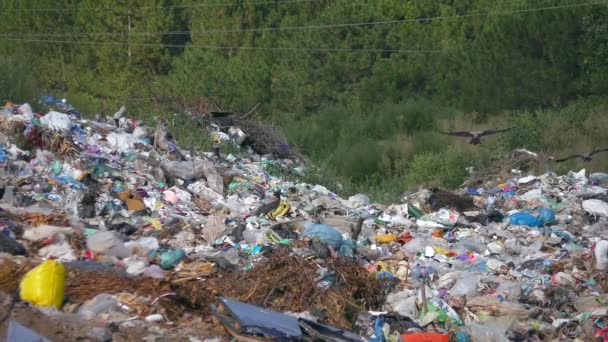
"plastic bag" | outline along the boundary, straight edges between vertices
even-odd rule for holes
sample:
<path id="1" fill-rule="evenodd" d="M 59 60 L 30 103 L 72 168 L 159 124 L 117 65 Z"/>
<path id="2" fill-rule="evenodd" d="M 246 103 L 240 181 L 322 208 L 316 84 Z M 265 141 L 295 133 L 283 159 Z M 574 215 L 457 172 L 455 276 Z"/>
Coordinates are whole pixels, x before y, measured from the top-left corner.
<path id="1" fill-rule="evenodd" d="M 377 218 L 381 221 L 398 225 L 404 225 L 408 226 L 411 225 L 411 221 L 407 219 L 408 215 L 408 208 L 410 207 L 407 203 L 402 205 L 391 205 Z"/>
<path id="2" fill-rule="evenodd" d="M 369 197 L 363 194 L 355 194 L 357 195 L 350 196 L 348 200 L 352 205 L 355 208 L 366 206 L 370 204 L 370 200 Z"/>
<path id="3" fill-rule="evenodd" d="M 90 320 L 95 318 L 102 313 L 107 312 L 117 311 L 119 308 L 119 304 L 116 296 L 104 293 L 101 293 L 86 302 L 78 309 L 77 313 L 86 320 Z"/>
<path id="4" fill-rule="evenodd" d="M 161 249 L 150 252 L 149 257 L 155 259 L 162 268 L 166 270 L 170 269 L 176 266 L 186 255 L 185 251 L 182 249 L 168 249 L 164 250 Z"/>
<path id="5" fill-rule="evenodd" d="M 460 278 L 456 281 L 455 285 L 449 291 L 450 295 L 455 296 L 468 296 L 472 295 L 476 292 L 478 280 L 482 279 L 480 275 L 475 275 L 468 273 L 463 273 Z"/>
<path id="6" fill-rule="evenodd" d="M 27 120 L 31 120 L 34 118 L 34 114 L 31 107 L 28 103 L 25 103 L 18 108 L 18 112 Z"/>
<path id="7" fill-rule="evenodd" d="M 114 232 L 108 231 L 99 231 L 87 237 L 87 248 L 94 252 L 107 255 L 111 255 L 116 257 L 123 258 L 130 256 L 130 251 L 126 248 L 124 244 L 121 240 Z"/>
<path id="8" fill-rule="evenodd" d="M 41 264 L 28 272 L 24 277 L 20 285 L 20 296 L 22 300 L 27 301 L 37 306 L 61 308 L 63 302 L 65 285 L 65 269 L 62 263 L 55 260 L 46 260 Z"/>
<path id="9" fill-rule="evenodd" d="M 303 235 L 310 238 L 317 238 L 326 245 L 330 245 L 336 249 L 339 249 L 342 243 L 342 237 L 341 233 L 334 228 L 328 225 L 324 224 L 312 224 L 304 229 Z"/>
<path id="10" fill-rule="evenodd" d="M 523 212 L 518 212 L 511 215 L 510 214 L 509 223 L 512 225 L 519 225 L 533 227 L 538 227 L 542 226 L 542 220 L 539 218 L 527 213 Z"/>
<path id="11" fill-rule="evenodd" d="M 422 217 L 417 221 L 417 225 L 423 227 L 432 228 L 430 227 L 445 228 L 449 228 L 454 226 L 458 220 L 460 214 L 456 212 L 445 209 L 441 209 L 436 212 Z"/>
<path id="12" fill-rule="evenodd" d="M 247 137 L 247 135 L 240 129 L 235 127 L 231 127 L 227 130 L 229 135 L 233 140 L 237 146 L 239 146 L 244 142 Z"/>
<path id="13" fill-rule="evenodd" d="M 594 254 L 596 259 L 596 269 L 600 270 L 604 270 L 608 269 L 608 241 L 604 240 L 600 240 L 602 241 L 597 242 L 595 246 Z"/>
<path id="14" fill-rule="evenodd" d="M 135 137 L 130 134 L 126 133 L 117 133 L 111 132 L 113 133 L 108 134 L 106 138 L 110 147 L 113 150 L 121 152 L 125 152 L 129 151 L 133 149 L 134 145 L 137 141 Z"/>
<path id="15" fill-rule="evenodd" d="M 547 208 L 543 208 L 539 210 L 539 217 L 543 225 L 548 226 L 556 222 L 556 218 L 555 213 L 552 209 Z"/>
<path id="16" fill-rule="evenodd" d="M 582 206 L 585 211 L 592 215 L 604 217 L 608 217 L 608 203 L 605 202 L 600 200 L 594 199 L 589 199 L 591 200 L 586 200 L 582 202 Z"/>
<path id="17" fill-rule="evenodd" d="M 496 294 L 507 298 L 511 300 L 518 300 L 521 295 L 522 291 L 521 284 L 514 282 L 501 282 L 497 289 L 496 290 Z"/>
<path id="18" fill-rule="evenodd" d="M 18 242 L 11 237 L 11 236 L 0 230 L 0 252 L 7 253 L 15 255 L 25 255 L 26 251 L 24 247 Z"/>
<path id="19" fill-rule="evenodd" d="M 57 130 L 68 131 L 71 129 L 72 123 L 70 118 L 67 114 L 61 113 L 54 111 L 49 111 L 45 116 L 40 119 L 42 125 L 52 130 Z"/>
<path id="20" fill-rule="evenodd" d="M 506 330 L 493 326 L 485 326 L 480 324 L 474 321 L 470 326 L 471 336 L 471 342 L 485 342 L 489 341 L 498 342 L 508 342 L 509 340 L 505 336 Z"/>

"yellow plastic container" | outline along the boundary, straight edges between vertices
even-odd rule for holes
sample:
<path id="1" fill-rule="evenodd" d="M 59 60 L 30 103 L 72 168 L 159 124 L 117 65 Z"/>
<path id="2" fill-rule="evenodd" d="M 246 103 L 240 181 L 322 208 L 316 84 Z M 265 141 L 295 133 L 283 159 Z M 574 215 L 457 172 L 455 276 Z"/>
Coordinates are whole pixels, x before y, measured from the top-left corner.
<path id="1" fill-rule="evenodd" d="M 53 307 L 60 308 L 63 304 L 65 285 L 65 269 L 63 264 L 55 260 L 47 260 L 27 273 L 22 280 L 20 286 L 20 296 L 22 300 L 26 301 L 38 306 L 47 307 Z"/>

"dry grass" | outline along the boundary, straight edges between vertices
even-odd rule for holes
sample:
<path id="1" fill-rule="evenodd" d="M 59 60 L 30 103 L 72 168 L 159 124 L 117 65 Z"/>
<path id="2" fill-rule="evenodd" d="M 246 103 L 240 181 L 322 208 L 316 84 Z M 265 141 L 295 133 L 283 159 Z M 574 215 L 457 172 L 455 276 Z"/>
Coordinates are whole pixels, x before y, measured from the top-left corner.
<path id="1" fill-rule="evenodd" d="M 22 216 L 22 221 L 32 226 L 48 225 L 61 226 L 66 226 L 69 221 L 65 215 L 61 214 L 54 214 L 46 215 L 38 213 L 25 214 L 27 215 Z"/>
<path id="2" fill-rule="evenodd" d="M 66 158 L 67 157 L 76 157 L 80 153 L 80 149 L 72 140 L 72 139 L 58 132 L 52 132 L 44 129 L 43 134 L 43 141 L 45 148 L 60 157 Z"/>
<path id="3" fill-rule="evenodd" d="M 251 270 L 241 273 L 232 273 L 200 282 L 196 281 L 181 284 L 174 290 L 196 305 L 205 309 L 220 296 L 227 297 L 283 312 L 289 311 L 294 312 L 311 311 L 322 312 L 325 316 L 324 322 L 337 327 L 349 329 L 356 312 L 363 310 L 378 309 L 383 302 L 383 293 L 379 283 L 363 268 L 351 260 L 337 259 L 327 267 L 336 274 L 336 284 L 328 290 L 317 287 L 317 271 L 319 267 L 313 262 L 290 254 L 285 249 L 274 252 L 267 260 Z"/>

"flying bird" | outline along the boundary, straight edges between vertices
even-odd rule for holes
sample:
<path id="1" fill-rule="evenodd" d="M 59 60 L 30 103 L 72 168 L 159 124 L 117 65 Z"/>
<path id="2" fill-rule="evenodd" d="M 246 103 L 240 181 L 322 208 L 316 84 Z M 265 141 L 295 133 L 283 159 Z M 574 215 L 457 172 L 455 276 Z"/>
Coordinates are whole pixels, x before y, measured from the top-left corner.
<path id="1" fill-rule="evenodd" d="M 595 148 L 590 152 L 582 154 L 577 154 L 569 156 L 565 158 L 557 159 L 555 159 L 555 162 L 562 162 L 571 159 L 579 157 L 585 162 L 588 162 L 593 160 L 593 155 L 597 154 L 598 153 L 608 151 L 608 148 L 603 148 L 597 149 L 599 148 Z"/>
<path id="2" fill-rule="evenodd" d="M 469 143 L 475 145 L 481 144 L 481 137 L 486 136 L 492 135 L 505 132 L 512 128 L 508 128 L 506 129 L 493 129 L 475 132 L 464 131 L 448 132 L 440 132 L 441 134 L 453 136 L 470 137 L 471 139 Z"/>

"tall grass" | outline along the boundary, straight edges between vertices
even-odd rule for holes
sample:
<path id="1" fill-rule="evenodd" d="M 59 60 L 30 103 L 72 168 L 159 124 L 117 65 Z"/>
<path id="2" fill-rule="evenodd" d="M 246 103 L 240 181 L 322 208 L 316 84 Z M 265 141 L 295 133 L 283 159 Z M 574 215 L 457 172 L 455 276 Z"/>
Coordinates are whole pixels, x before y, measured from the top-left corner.
<path id="1" fill-rule="evenodd" d="M 413 98 L 401 101 L 367 105 L 356 99 L 326 105 L 314 113 L 273 113 L 267 117 L 278 122 L 291 144 L 308 156 L 319 168 L 308 173 L 304 180 L 325 185 L 346 195 L 357 193 L 371 194 L 373 200 L 383 202 L 396 201 L 405 190 L 419 186 L 458 187 L 468 176 L 467 167 L 482 171 L 485 167 L 501 162 L 501 155 L 516 148 L 527 148 L 548 156 L 561 157 L 598 147 L 608 147 L 608 98 L 592 98 L 580 99 L 564 107 L 544 108 L 496 113 L 466 113 L 452 107 L 444 106 L 427 99 Z M 163 95 L 161 90 L 142 89 L 141 94 L 121 98 L 101 99 L 91 94 L 74 90 L 52 95 L 65 97 L 86 116 L 96 113 L 104 103 L 110 112 L 124 104 L 129 108 L 129 115 L 145 120 L 149 125 L 156 125 L 156 116 L 168 119 L 172 133 L 183 148 L 210 151 L 211 142 L 202 125 L 187 114 L 172 114 L 171 110 L 160 107 L 150 100 L 152 95 Z M 37 84 L 31 70 L 18 67 L 23 64 L 5 58 L 0 63 L 0 100 L 35 103 L 35 99 L 45 91 L 43 85 Z M 485 138 L 482 146 L 470 146 L 467 139 L 440 135 L 439 130 L 473 130 L 500 127 L 513 127 L 507 134 Z M 560 172 L 585 167 L 591 172 L 608 170 L 608 153 L 589 163 L 573 160 L 560 164 L 547 163 L 547 168 Z M 237 149 L 225 144 L 223 153 L 236 153 Z"/>
<path id="2" fill-rule="evenodd" d="M 291 120 L 283 122 L 283 127 L 288 137 L 297 144 L 321 166 L 320 171 L 308 180 L 330 185 L 340 185 L 344 192 L 349 194 L 360 192 L 371 194 L 374 199 L 395 199 L 407 189 L 419 186 L 459 187 L 469 175 L 467 168 L 472 167 L 479 171 L 493 165 L 500 164 L 504 155 L 516 148 L 526 148 L 540 153 L 544 156 L 561 157 L 598 147 L 608 147 L 608 98 L 589 98 L 576 101 L 565 107 L 517 111 L 483 115 L 476 113 L 464 113 L 452 108 L 440 106 L 427 100 L 410 100 L 399 103 L 385 104 L 363 109 L 354 105 L 333 105 L 303 120 Z M 468 139 L 441 135 L 438 130 L 477 130 L 503 127 L 513 127 L 503 135 L 486 137 L 481 146 L 468 145 Z M 590 172 L 608 170 L 608 153 L 589 163 L 573 160 L 560 164 L 548 162 L 538 164 L 546 166 L 540 172 L 549 170 L 563 172 L 584 167 Z"/>
<path id="3" fill-rule="evenodd" d="M 31 102 L 35 99 L 36 93 L 35 83 L 31 73 L 31 70 L 25 67 L 22 63 L 18 63 L 14 57 L 4 56 L 0 60 L 0 104 L 3 105 L 7 101 L 12 101 L 16 103 Z"/>

